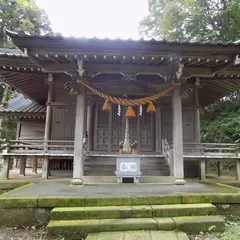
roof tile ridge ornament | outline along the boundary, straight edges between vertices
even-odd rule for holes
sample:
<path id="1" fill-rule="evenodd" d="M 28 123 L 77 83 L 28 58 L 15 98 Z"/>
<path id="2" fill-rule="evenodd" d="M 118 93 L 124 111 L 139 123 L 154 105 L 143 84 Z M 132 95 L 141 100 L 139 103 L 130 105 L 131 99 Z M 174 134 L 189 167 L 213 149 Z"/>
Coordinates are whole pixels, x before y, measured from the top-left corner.
<path id="1" fill-rule="evenodd" d="M 19 31 L 15 32 L 17 31 L 14 31 L 10 30 L 5 27 L 4 26 L 4 31 L 7 35 L 14 36 L 30 36 L 32 35 L 28 34 L 25 32 L 19 29 Z"/>
<path id="2" fill-rule="evenodd" d="M 234 65 L 239 65 L 240 63 L 240 56 L 238 55 L 236 55 L 236 59 L 235 60 Z M 239 42 L 240 44 L 240 39 Z"/>
<path id="3" fill-rule="evenodd" d="M 178 70 L 177 68 L 176 74 L 177 80 L 180 80 L 182 76 L 184 67 L 184 64 L 182 63 L 178 63 Z"/>

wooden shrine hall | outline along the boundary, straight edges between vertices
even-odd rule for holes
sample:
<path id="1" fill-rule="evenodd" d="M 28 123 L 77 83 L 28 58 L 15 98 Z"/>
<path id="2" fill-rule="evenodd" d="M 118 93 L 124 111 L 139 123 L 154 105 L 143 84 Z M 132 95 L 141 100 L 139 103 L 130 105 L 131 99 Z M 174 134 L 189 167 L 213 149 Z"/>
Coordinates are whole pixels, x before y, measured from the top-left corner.
<path id="1" fill-rule="evenodd" d="M 206 164 L 209 159 L 223 160 L 230 159 L 236 162 L 239 178 L 240 172 L 239 155 L 236 144 L 201 143 L 200 130 L 200 108 L 212 104 L 240 88 L 240 67 L 239 62 L 240 44 L 230 42 L 213 44 L 209 43 L 176 42 L 149 40 L 133 40 L 85 38 L 68 38 L 53 36 L 33 36 L 6 31 L 16 47 L 15 49 L 0 49 L 0 76 L 5 83 L 18 93 L 17 98 L 13 98 L 0 106 L 0 116 L 17 119 L 17 128 L 16 139 L 2 141 L 1 148 L 4 161 L 3 177 L 8 178 L 11 159 L 18 159 L 20 163 L 20 171 L 24 172 L 26 162 L 42 163 L 42 177 L 55 176 L 73 177 L 72 184 L 81 184 L 89 177 L 109 177 L 115 182 L 116 158 L 120 153 L 136 155 L 140 156 L 141 178 L 163 176 L 170 176 L 174 184 L 185 184 L 184 177 L 198 177 L 205 178 Z"/>

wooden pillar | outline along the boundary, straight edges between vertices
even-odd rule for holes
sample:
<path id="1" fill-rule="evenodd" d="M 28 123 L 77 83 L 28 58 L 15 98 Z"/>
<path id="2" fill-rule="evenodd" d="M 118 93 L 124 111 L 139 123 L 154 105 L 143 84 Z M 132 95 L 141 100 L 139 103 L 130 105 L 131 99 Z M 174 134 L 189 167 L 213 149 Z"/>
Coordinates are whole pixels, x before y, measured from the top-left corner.
<path id="1" fill-rule="evenodd" d="M 206 165 L 205 169 L 206 175 L 209 173 L 210 167 L 209 161 L 210 160 L 206 161 Z"/>
<path id="2" fill-rule="evenodd" d="M 52 102 L 53 88 L 53 78 L 51 73 L 49 73 L 48 76 L 48 97 L 47 102 L 46 119 L 45 124 L 44 143 L 44 151 L 47 152 L 48 150 L 48 142 L 47 142 L 50 138 L 51 129 L 52 115 L 52 107 L 50 103 Z M 49 161 L 48 157 L 44 157 L 43 160 L 42 174 L 42 178 L 48 178 L 48 176 L 49 168 L 48 170 L 49 165 L 48 161 Z"/>
<path id="3" fill-rule="evenodd" d="M 32 172 L 37 174 L 37 160 L 36 156 L 33 160 L 32 158 Z"/>
<path id="4" fill-rule="evenodd" d="M 92 147 L 92 106 L 90 103 L 87 108 L 87 125 L 88 139 L 87 148 L 87 152 L 91 151 Z"/>
<path id="5" fill-rule="evenodd" d="M 26 158 L 24 157 L 20 157 L 20 175 L 25 176 L 26 162 Z"/>
<path id="6" fill-rule="evenodd" d="M 222 174 L 223 170 L 223 162 L 222 161 L 218 161 L 217 164 L 218 176 L 219 178 Z"/>
<path id="7" fill-rule="evenodd" d="M 14 163 L 13 159 L 9 159 L 9 170 L 12 170 L 13 168 L 13 163 Z"/>
<path id="8" fill-rule="evenodd" d="M 201 159 L 200 164 L 200 165 L 201 177 L 200 175 L 201 180 L 206 179 L 206 159 Z"/>
<path id="9" fill-rule="evenodd" d="M 43 178 L 47 179 L 49 174 L 49 161 L 48 157 L 44 157 L 42 163 L 42 178 Z"/>
<path id="10" fill-rule="evenodd" d="M 83 183 L 82 176 L 83 178 L 84 172 L 84 153 L 83 144 L 84 132 L 85 128 L 84 127 L 84 123 L 86 112 L 86 89 L 81 89 L 81 94 L 77 95 L 76 104 L 76 111 L 75 130 L 74 151 L 74 157 L 73 176 L 73 180 L 70 182 L 74 185 L 82 185 Z"/>
<path id="11" fill-rule="evenodd" d="M 186 183 L 184 179 L 184 172 L 183 151 L 183 137 L 182 116 L 182 100 L 180 94 L 180 87 L 178 87 L 173 90 L 172 106 L 173 118 L 173 168 L 173 172 L 175 180 L 174 179 L 174 184 L 181 185 Z"/>
<path id="12" fill-rule="evenodd" d="M 195 83 L 194 92 L 194 99 L 195 115 L 195 139 L 197 143 L 200 143 L 201 141 L 201 135 L 200 118 L 200 114 L 199 97 L 199 90 L 198 85 L 197 87 Z"/>
<path id="13" fill-rule="evenodd" d="M 9 162 L 10 158 L 7 156 L 5 156 L 4 159 L 3 165 L 3 169 L 0 173 L 0 177 L 6 179 L 10 178 L 9 177 Z"/>
<path id="14" fill-rule="evenodd" d="M 239 180 L 240 180 L 240 159 L 237 159 L 236 161 L 237 175 L 236 179 Z"/>

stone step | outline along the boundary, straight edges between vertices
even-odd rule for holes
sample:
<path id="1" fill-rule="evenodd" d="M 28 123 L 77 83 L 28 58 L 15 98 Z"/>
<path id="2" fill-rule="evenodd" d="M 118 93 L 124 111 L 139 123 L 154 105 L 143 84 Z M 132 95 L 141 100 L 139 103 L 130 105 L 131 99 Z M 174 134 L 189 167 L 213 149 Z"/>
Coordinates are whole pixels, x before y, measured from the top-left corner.
<path id="1" fill-rule="evenodd" d="M 186 233 L 181 232 L 167 231 L 127 231 L 123 232 L 110 232 L 92 233 L 87 236 L 86 240 L 189 240 L 189 239 Z"/>
<path id="2" fill-rule="evenodd" d="M 215 214 L 216 212 L 216 208 L 214 205 L 207 203 L 206 204 L 184 204 L 162 205 L 150 205 L 128 206 L 116 206 L 94 207 L 72 207 L 54 208 L 51 213 L 51 220 L 74 220 L 91 219 L 124 218 L 137 218 L 166 217 L 189 216 L 197 216 Z"/>
<path id="3" fill-rule="evenodd" d="M 94 166 L 116 166 L 116 162 L 115 160 L 113 161 L 108 161 L 104 160 L 106 161 L 90 160 L 85 160 L 85 165 Z M 154 165 L 167 165 L 167 162 L 164 160 L 150 160 L 146 161 L 142 161 L 140 162 L 141 166 Z"/>
<path id="4" fill-rule="evenodd" d="M 87 184 L 91 184 L 108 183 L 117 183 L 117 179 L 116 176 L 113 175 L 113 173 L 108 175 L 109 176 L 103 175 L 105 176 L 100 176 L 96 171 L 94 176 L 94 172 L 92 172 L 92 175 L 86 175 L 86 172 L 85 175 L 83 177 L 84 182 Z M 173 180 L 174 181 L 173 177 L 166 173 L 166 175 L 163 174 L 165 174 L 163 171 L 161 176 L 158 176 L 161 174 L 150 175 L 149 176 L 147 172 L 146 175 L 142 175 L 139 180 L 140 183 L 149 183 L 168 184 L 172 184 Z"/>
<path id="5" fill-rule="evenodd" d="M 47 228 L 49 236 L 59 236 L 67 238 L 76 239 L 86 238 L 89 233 L 109 232 L 116 231 L 143 230 L 154 230 L 171 231 L 175 230 L 179 231 L 183 231 L 187 233 L 194 233 L 205 232 L 209 231 L 210 226 L 214 231 L 219 232 L 224 231 L 225 226 L 224 221 L 221 217 L 217 216 L 184 216 L 186 217 L 162 218 L 136 218 L 114 219 L 102 219 L 80 220 L 51 220 L 48 225 Z"/>

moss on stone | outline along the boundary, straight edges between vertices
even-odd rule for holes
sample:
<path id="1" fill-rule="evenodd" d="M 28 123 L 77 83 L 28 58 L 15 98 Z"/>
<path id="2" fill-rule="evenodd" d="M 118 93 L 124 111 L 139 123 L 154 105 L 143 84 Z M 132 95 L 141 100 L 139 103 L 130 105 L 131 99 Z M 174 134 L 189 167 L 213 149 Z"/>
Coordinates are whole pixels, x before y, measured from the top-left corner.
<path id="1" fill-rule="evenodd" d="M 143 231 L 139 230 L 141 231 L 133 231 L 115 232 L 111 232 L 93 233 L 89 234 L 86 240 L 144 240 L 148 239 L 157 240 L 161 239 L 172 240 L 189 240 L 188 236 L 184 233 L 180 232 L 166 231 Z"/>
<path id="2" fill-rule="evenodd" d="M 137 206 L 132 206 L 132 214 L 134 218 L 151 218 L 152 216 L 152 210 L 151 206 L 141 205 Z"/>
<path id="3" fill-rule="evenodd" d="M 158 229 L 159 230 L 170 231 L 175 229 L 175 224 L 173 220 L 171 219 L 173 218 L 154 218 L 157 223 Z"/>
<path id="4" fill-rule="evenodd" d="M 141 240 L 152 239 L 151 236 L 150 231 L 128 231 L 124 232 L 124 238 L 120 238 L 120 239 L 127 240 L 135 240 L 133 239 Z"/>
<path id="5" fill-rule="evenodd" d="M 203 203 L 212 203 L 212 194 L 210 193 L 203 193 L 205 194 L 199 193 L 192 193 L 184 194 L 186 193 L 182 194 L 181 195 L 182 199 L 182 203 L 184 204 L 188 204 Z"/>
<path id="6" fill-rule="evenodd" d="M 89 233 L 94 233 L 98 232 L 99 226 L 99 220 L 82 220 L 78 221 L 75 220 L 71 221 L 50 221 L 47 227 L 48 235 L 51 236 L 60 236 L 66 238 L 77 239 L 81 239 L 81 238 L 85 239 Z"/>
<path id="7" fill-rule="evenodd" d="M 156 205 L 173 204 L 180 204 L 181 202 L 181 196 L 177 194 L 178 195 L 169 195 L 167 194 L 163 195 L 155 196 L 132 197 L 131 205 Z"/>
<path id="8" fill-rule="evenodd" d="M 206 193 L 202 194 L 198 193 L 196 194 L 192 194 L 188 193 L 190 194 L 182 194 L 182 203 L 186 204 L 187 203 L 240 203 L 240 194 L 238 193 Z"/>
<path id="9" fill-rule="evenodd" d="M 240 214 L 240 204 L 216 204 L 217 209 L 217 213 L 223 215 L 234 215 L 239 216 Z"/>
<path id="10" fill-rule="evenodd" d="M 101 219 L 112 218 L 110 219 L 117 218 L 127 218 L 132 217 L 132 211 L 131 207 L 125 206 L 109 206 L 105 207 L 84 207 L 64 208 L 54 208 L 51 214 L 51 219 L 54 220 L 69 220 L 94 219 Z"/>
<path id="11" fill-rule="evenodd" d="M 29 184 L 22 184 L 16 185 L 18 184 L 12 184 L 12 186 L 16 186 L 12 188 L 11 187 L 10 192 L 8 188 L 8 192 L 7 190 L 4 194 L 1 195 L 4 196 L 2 195 L 6 196 L 10 196 L 9 195 L 25 188 L 32 186 L 32 183 L 27 183 Z"/>
<path id="12" fill-rule="evenodd" d="M 157 224 L 155 220 L 151 218 L 132 218 L 130 219 L 112 219 L 90 220 L 85 220 L 63 221 L 50 221 L 47 227 L 48 232 L 50 236 L 61 236 L 66 238 L 71 237 L 72 240 L 76 236 L 78 236 L 78 240 L 81 237 L 86 237 L 90 233 L 102 232 L 115 231 L 138 230 L 157 230 Z"/>
<path id="13" fill-rule="evenodd" d="M 0 208 L 28 208 L 37 207 L 37 197 L 9 197 L 1 196 L 0 199 Z"/>
<path id="14" fill-rule="evenodd" d="M 39 197 L 38 200 L 38 207 L 45 207 L 49 208 L 56 207 L 80 207 L 84 206 L 84 197 L 78 197 L 60 196 L 48 196 L 44 197 Z"/>
<path id="15" fill-rule="evenodd" d="M 13 189 L 17 188 L 30 184 L 30 182 L 22 182 L 16 181 L 18 182 L 12 181 L 7 180 L 7 181 L 0 182 L 0 189 Z"/>
<path id="16" fill-rule="evenodd" d="M 152 205 L 153 216 L 156 217 L 166 217 L 185 216 L 200 216 L 204 215 L 215 214 L 216 212 L 216 208 L 214 205 L 207 203 L 205 204 L 188 204 L 160 205 Z"/>
<path id="17" fill-rule="evenodd" d="M 14 227 L 31 226 L 35 224 L 35 209 L 33 208 L 7 208 L 5 209 L 1 208 L 0 211 L 0 226 L 3 227 Z"/>
<path id="18" fill-rule="evenodd" d="M 102 232 L 100 233 L 95 234 L 97 235 L 93 234 L 95 235 L 89 234 L 91 235 L 87 237 L 88 240 L 91 239 L 89 240 L 94 240 L 93 236 L 98 237 L 94 239 L 97 240 L 125 240 L 125 232 L 110 232 L 106 233 Z"/>
<path id="19" fill-rule="evenodd" d="M 99 222 L 99 231 L 103 232 L 106 231 L 117 231 L 136 230 L 157 230 L 157 224 L 155 220 L 151 218 L 132 218 L 128 219 L 101 219 Z"/>
<path id="20" fill-rule="evenodd" d="M 225 225 L 224 221 L 221 217 L 217 216 L 190 216 L 186 216 L 184 217 L 173 217 L 173 221 L 175 222 L 176 228 L 177 230 L 182 231 L 188 233 L 193 233 L 206 232 L 211 231 L 220 232 L 224 231 L 225 227 Z"/>
<path id="21" fill-rule="evenodd" d="M 87 197 L 86 196 L 84 205 L 87 206 L 122 206 L 131 205 L 131 198 L 129 197 L 116 197 L 108 198 L 104 197 L 106 198 L 98 197 Z"/>
<path id="22" fill-rule="evenodd" d="M 35 208 L 34 217 L 35 215 L 35 220 L 36 224 L 42 226 L 46 226 L 50 220 L 50 217 L 52 208 Z"/>

